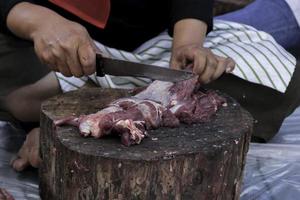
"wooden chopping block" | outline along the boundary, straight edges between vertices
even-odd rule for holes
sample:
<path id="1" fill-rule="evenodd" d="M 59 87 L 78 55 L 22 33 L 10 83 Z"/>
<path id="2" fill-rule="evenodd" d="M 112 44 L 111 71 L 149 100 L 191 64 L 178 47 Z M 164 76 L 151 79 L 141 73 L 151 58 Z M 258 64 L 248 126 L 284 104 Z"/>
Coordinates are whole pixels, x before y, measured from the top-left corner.
<path id="1" fill-rule="evenodd" d="M 92 113 L 97 111 L 113 100 L 128 95 L 127 91 L 111 89 L 90 88 L 64 94 L 53 98 L 42 104 L 41 125 L 41 156 L 43 160 L 40 170 L 40 192 L 42 199 L 48 200 L 129 200 L 133 199 L 148 200 L 210 200 L 219 199 L 226 200 L 239 199 L 244 165 L 252 130 L 252 117 L 233 100 L 228 98 L 228 106 L 221 108 L 209 123 L 205 123 L 190 125 L 183 125 L 177 129 L 165 128 L 149 131 L 150 137 L 143 140 L 141 144 L 129 147 L 122 145 L 119 137 L 109 137 L 98 139 L 81 137 L 77 129 L 69 126 L 54 127 L 53 120 L 74 114 L 78 115 Z"/>

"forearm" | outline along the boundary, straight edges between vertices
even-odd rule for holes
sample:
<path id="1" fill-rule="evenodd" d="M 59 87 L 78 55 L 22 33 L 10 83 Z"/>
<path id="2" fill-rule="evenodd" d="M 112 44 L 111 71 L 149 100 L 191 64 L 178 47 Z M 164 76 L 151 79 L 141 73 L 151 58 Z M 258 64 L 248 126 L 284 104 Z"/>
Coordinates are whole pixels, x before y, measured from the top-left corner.
<path id="1" fill-rule="evenodd" d="M 30 40 L 32 40 L 32 35 L 37 28 L 44 23 L 48 23 L 50 21 L 54 21 L 51 19 L 57 19 L 62 17 L 49 9 L 41 6 L 25 2 L 23 2 L 14 6 L 9 13 L 7 17 L 7 21 L 6 21 L 8 29 L 14 34 L 19 37 Z"/>
<path id="2" fill-rule="evenodd" d="M 206 36 L 207 29 L 207 25 L 203 22 L 199 20 L 195 19 L 184 19 L 177 22 L 174 27 L 174 32 L 173 39 L 174 37 L 173 44 L 173 49 L 174 49 L 187 45 L 192 45 L 203 46 L 204 41 Z"/>

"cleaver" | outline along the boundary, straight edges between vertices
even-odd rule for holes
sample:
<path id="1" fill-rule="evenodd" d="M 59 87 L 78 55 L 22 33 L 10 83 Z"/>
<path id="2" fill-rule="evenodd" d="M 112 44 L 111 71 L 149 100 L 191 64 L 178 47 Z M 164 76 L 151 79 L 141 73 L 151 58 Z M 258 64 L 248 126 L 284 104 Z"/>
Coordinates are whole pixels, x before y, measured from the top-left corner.
<path id="1" fill-rule="evenodd" d="M 96 70 L 97 76 L 103 76 L 106 74 L 116 76 L 127 76 L 140 77 L 170 82 L 176 82 L 185 80 L 193 78 L 196 75 L 189 71 L 177 70 L 151 65 L 121 60 L 104 57 L 97 53 L 96 60 Z"/>

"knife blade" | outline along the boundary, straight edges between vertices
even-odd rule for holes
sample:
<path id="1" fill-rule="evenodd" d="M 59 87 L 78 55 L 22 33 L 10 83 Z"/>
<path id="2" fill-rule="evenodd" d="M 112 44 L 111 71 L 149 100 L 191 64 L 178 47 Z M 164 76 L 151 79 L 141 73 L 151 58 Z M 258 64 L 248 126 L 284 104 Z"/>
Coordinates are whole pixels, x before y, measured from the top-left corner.
<path id="1" fill-rule="evenodd" d="M 188 71 L 180 70 L 176 70 L 168 68 L 165 68 L 157 66 L 138 63 L 103 57 L 101 55 L 97 55 L 96 60 L 96 70 L 97 76 L 103 76 L 107 74 L 115 76 L 128 76 L 148 78 L 152 79 L 157 80 L 172 82 L 176 82 L 186 80 L 191 78 L 195 76 L 192 72 Z"/>

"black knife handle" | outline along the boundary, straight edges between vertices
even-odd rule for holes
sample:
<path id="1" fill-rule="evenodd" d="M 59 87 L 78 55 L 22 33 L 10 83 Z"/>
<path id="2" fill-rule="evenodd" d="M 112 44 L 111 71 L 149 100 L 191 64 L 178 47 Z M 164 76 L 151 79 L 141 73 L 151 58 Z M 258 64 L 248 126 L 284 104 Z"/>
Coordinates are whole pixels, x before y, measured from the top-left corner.
<path id="1" fill-rule="evenodd" d="M 104 69 L 103 64 L 102 56 L 100 54 L 96 54 L 96 72 L 97 76 L 103 77 L 105 75 L 103 69 Z"/>

